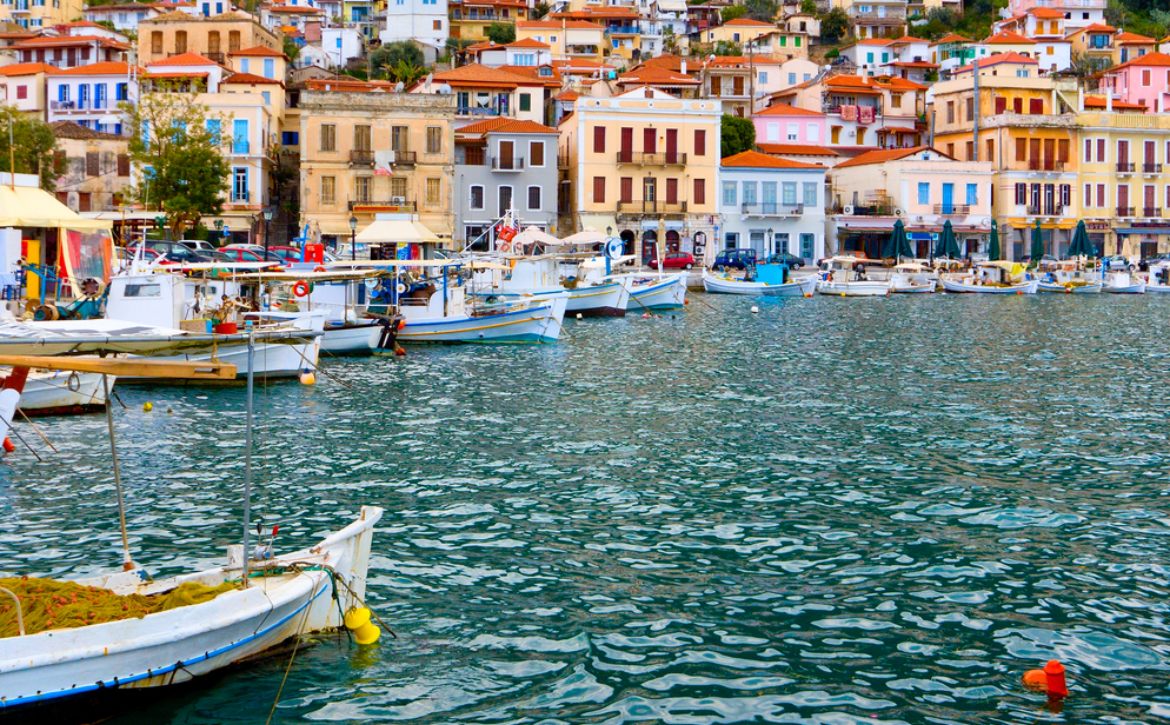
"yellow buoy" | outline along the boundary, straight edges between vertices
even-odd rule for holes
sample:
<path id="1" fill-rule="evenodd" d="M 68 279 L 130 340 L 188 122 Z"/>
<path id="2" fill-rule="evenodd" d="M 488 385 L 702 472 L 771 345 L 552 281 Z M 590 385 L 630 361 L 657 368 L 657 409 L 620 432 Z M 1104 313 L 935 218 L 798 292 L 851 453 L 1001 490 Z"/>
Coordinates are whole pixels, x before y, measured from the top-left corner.
<path id="1" fill-rule="evenodd" d="M 368 624 L 371 620 L 371 613 L 369 609 L 365 607 L 352 607 L 344 616 L 344 623 L 347 629 L 354 631 Z"/>
<path id="2" fill-rule="evenodd" d="M 354 631 L 354 638 L 357 643 L 364 646 L 375 644 L 380 639 L 381 633 L 381 629 L 372 623 L 368 623 Z"/>
<path id="3" fill-rule="evenodd" d="M 153 408 L 153 404 L 152 403 L 148 401 L 143 404 L 143 408 L 144 412 L 151 412 Z"/>
<path id="4" fill-rule="evenodd" d="M 312 370 L 306 369 L 301 374 L 299 378 L 300 382 L 305 385 L 314 385 L 316 381 L 315 373 Z"/>

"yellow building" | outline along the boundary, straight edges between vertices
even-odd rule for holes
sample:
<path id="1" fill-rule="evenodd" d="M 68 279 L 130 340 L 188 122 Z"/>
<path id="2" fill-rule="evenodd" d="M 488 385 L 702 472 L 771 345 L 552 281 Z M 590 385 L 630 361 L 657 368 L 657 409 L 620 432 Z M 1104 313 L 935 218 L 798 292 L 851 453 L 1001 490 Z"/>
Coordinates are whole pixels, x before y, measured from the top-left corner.
<path id="1" fill-rule="evenodd" d="M 187 53 L 197 53 L 218 63 L 226 65 L 229 54 L 240 50 L 259 46 L 276 50 L 282 49 L 282 39 L 255 21 L 252 15 L 239 11 L 233 11 L 207 18 L 176 11 L 141 21 L 138 27 L 138 62 L 143 65 L 172 56 Z"/>
<path id="2" fill-rule="evenodd" d="M 416 213 L 420 221 L 442 238 L 451 238 L 453 220 L 451 201 L 453 192 L 455 96 L 448 94 L 398 94 L 374 84 L 347 83 L 345 91 L 311 90 L 333 85 L 328 81 L 310 81 L 300 96 L 300 159 L 302 220 L 325 237 L 346 241 L 350 232 L 350 216 L 357 218 L 359 230 L 372 222 L 378 212 Z"/>
<path id="3" fill-rule="evenodd" d="M 650 88 L 640 88 L 609 98 L 580 97 L 574 112 L 560 123 L 561 193 L 561 231 L 592 229 L 618 235 L 624 240 L 626 252 L 646 260 L 652 257 L 659 241 L 667 251 L 692 252 L 699 262 L 714 257 L 718 232 L 716 186 L 720 157 L 719 147 L 721 114 L 718 100 L 684 100 Z"/>
<path id="4" fill-rule="evenodd" d="M 604 59 L 605 39 L 603 26 L 594 22 L 562 18 L 551 20 L 540 20 L 518 21 L 516 25 L 516 41 L 533 40 L 549 45 L 552 58 L 556 60 L 586 60 L 601 63 Z"/>
<path id="5" fill-rule="evenodd" d="M 1002 54 L 979 61 L 979 97 L 974 94 L 974 79 L 970 65 L 956 70 L 953 79 L 935 84 L 931 112 L 936 148 L 961 161 L 990 161 L 995 171 L 994 216 L 998 221 L 1004 252 L 1008 259 L 1019 259 L 1028 253 L 1031 229 L 1038 219 L 1050 254 L 1066 249 L 1080 212 L 1076 193 L 1078 131 L 1073 113 L 1080 103 L 1076 80 L 1039 76 L 1037 61 L 1015 54 Z"/>
<path id="6" fill-rule="evenodd" d="M 486 39 L 485 30 L 494 23 L 512 24 L 519 21 L 528 19 L 528 8 L 525 0 L 451 0 L 449 4 L 449 17 L 450 37 L 464 40 L 481 41 Z"/>
<path id="7" fill-rule="evenodd" d="M 83 0 L 10 0 L 0 4 L 0 23 L 7 23 L 31 30 L 40 30 L 82 19 L 84 4 Z"/>
<path id="8" fill-rule="evenodd" d="M 763 35 L 773 33 L 779 30 L 775 23 L 766 22 L 744 17 L 740 17 L 727 22 L 717 27 L 711 28 L 705 31 L 702 36 L 704 42 L 713 45 L 721 41 L 741 46 L 746 43 L 754 42 Z"/>

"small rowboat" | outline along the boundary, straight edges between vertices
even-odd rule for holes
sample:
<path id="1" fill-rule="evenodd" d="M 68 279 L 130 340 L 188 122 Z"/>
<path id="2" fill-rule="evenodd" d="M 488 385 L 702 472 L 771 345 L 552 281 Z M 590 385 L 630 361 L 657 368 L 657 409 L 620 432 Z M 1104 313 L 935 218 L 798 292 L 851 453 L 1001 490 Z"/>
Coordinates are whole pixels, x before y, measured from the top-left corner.
<path id="1" fill-rule="evenodd" d="M 816 285 L 816 276 L 810 276 L 796 281 L 788 276 L 785 265 L 757 265 L 755 280 L 738 279 L 727 276 L 714 275 L 704 270 L 703 275 L 703 287 L 709 293 L 766 296 L 794 296 L 803 297 L 814 293 Z"/>
<path id="2" fill-rule="evenodd" d="M 1045 293 L 1097 294 L 1102 292 L 1103 286 L 1101 282 L 1089 282 L 1080 284 L 1070 283 L 1050 282 L 1040 281 L 1038 284 L 1038 292 Z"/>

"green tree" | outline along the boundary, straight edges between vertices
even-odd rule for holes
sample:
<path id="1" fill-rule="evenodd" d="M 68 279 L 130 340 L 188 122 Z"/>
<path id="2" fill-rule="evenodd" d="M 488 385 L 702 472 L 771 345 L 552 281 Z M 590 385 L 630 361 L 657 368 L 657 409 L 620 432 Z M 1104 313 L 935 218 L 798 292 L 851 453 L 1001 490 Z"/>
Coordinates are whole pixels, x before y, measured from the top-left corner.
<path id="1" fill-rule="evenodd" d="M 10 106 L 1 106 L 0 111 L 0 153 L 0 171 L 11 172 L 10 159 L 15 162 L 15 173 L 38 174 L 41 187 L 47 190 L 54 190 L 54 182 L 63 170 L 56 165 L 54 154 L 57 148 L 54 134 L 51 128 L 38 118 L 23 113 Z M 10 157 L 10 129 L 13 143 Z"/>
<path id="2" fill-rule="evenodd" d="M 746 7 L 742 5 L 730 5 L 721 9 L 721 18 L 723 23 L 745 16 L 748 11 Z"/>
<path id="3" fill-rule="evenodd" d="M 407 66 L 414 66 L 420 68 L 425 68 L 425 59 L 421 49 L 411 41 L 398 41 L 383 45 L 370 54 L 369 61 L 373 77 L 389 77 L 393 74 L 393 70 L 398 67 L 400 63 L 405 62 Z"/>
<path id="4" fill-rule="evenodd" d="M 823 42 L 830 43 L 838 42 L 845 37 L 849 29 L 849 18 L 846 12 L 842 8 L 836 7 L 821 17 L 820 37 Z"/>
<path id="5" fill-rule="evenodd" d="M 747 15 L 753 19 L 763 21 L 770 22 L 774 21 L 779 10 L 779 3 L 775 0 L 744 0 L 744 6 L 747 10 Z"/>
<path id="6" fill-rule="evenodd" d="M 516 29 L 514 23 L 493 22 L 485 29 L 484 34 L 488 39 L 497 44 L 505 44 L 514 42 L 516 37 Z"/>
<path id="7" fill-rule="evenodd" d="M 532 11 L 532 19 L 543 19 L 551 9 L 548 3 L 541 0 L 536 3 Z"/>
<path id="8" fill-rule="evenodd" d="M 742 55 L 742 49 L 740 45 L 731 41 L 723 40 L 719 40 L 715 44 L 712 50 L 712 54 L 719 56 L 737 56 Z"/>
<path id="9" fill-rule="evenodd" d="M 801 0 L 800 11 L 805 14 L 816 14 L 817 10 L 816 0 Z"/>
<path id="10" fill-rule="evenodd" d="M 298 56 L 300 51 L 300 47 L 292 38 L 285 36 L 283 40 L 283 44 L 282 49 L 285 55 L 289 58 L 290 62 L 295 61 Z"/>
<path id="11" fill-rule="evenodd" d="M 142 96 L 137 104 L 123 103 L 120 107 L 126 115 L 129 128 L 133 130 L 129 138 L 129 155 L 137 168 L 139 181 L 131 193 L 147 209 L 162 209 L 173 234 L 177 237 L 197 225 L 203 215 L 217 215 L 222 212 L 223 198 L 229 187 L 230 166 L 224 154 L 230 141 L 222 132 L 224 120 L 210 115 L 208 108 L 198 103 L 195 93 L 156 91 Z"/>
<path id="12" fill-rule="evenodd" d="M 725 158 L 753 148 L 755 144 L 755 128 L 753 123 L 747 119 L 726 114 L 722 116 L 721 129 L 721 156 Z"/>
<path id="13" fill-rule="evenodd" d="M 400 60 L 393 68 L 389 69 L 389 76 L 390 80 L 401 82 L 407 87 L 413 84 L 427 73 L 427 69 L 410 63 L 406 60 Z"/>

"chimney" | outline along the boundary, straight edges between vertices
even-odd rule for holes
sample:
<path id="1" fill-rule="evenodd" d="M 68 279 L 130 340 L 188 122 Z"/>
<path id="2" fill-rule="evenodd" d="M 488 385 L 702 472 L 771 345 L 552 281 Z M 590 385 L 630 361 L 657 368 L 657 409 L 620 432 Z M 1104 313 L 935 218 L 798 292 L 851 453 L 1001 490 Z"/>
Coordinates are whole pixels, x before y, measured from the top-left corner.
<path id="1" fill-rule="evenodd" d="M 1106 90 L 1106 112 L 1112 113 L 1113 109 L 1113 94 L 1111 90 Z"/>
<path id="2" fill-rule="evenodd" d="M 680 73 L 686 76 L 687 72 L 687 63 L 684 57 L 680 62 Z"/>

